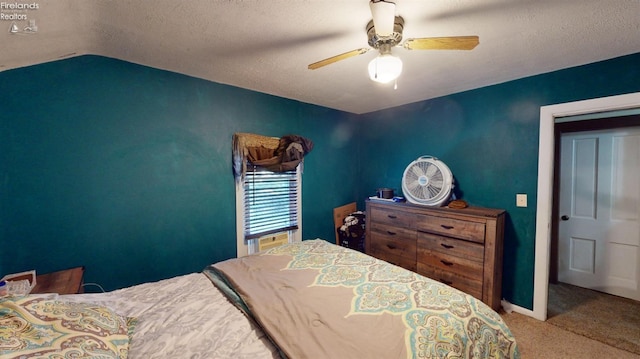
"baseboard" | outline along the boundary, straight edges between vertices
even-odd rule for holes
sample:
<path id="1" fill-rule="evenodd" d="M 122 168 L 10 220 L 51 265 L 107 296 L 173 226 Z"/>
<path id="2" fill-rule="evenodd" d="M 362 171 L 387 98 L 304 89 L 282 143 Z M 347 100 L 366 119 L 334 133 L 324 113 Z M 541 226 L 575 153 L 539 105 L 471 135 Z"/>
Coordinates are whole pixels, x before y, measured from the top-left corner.
<path id="1" fill-rule="evenodd" d="M 545 322 L 546 318 L 540 318 L 535 315 L 534 311 L 517 305 L 515 305 L 503 299 L 501 302 L 502 304 L 503 310 L 508 313 L 513 312 L 514 312 L 528 316 Z"/>

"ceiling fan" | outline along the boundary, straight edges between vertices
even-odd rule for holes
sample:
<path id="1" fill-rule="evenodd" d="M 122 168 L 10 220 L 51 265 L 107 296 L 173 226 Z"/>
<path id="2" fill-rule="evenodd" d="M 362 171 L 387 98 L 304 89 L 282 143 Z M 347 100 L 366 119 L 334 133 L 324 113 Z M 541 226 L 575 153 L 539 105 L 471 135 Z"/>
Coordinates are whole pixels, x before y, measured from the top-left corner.
<path id="1" fill-rule="evenodd" d="M 396 79 L 402 73 L 402 61 L 391 53 L 391 48 L 398 45 L 410 50 L 471 50 L 477 46 L 479 42 L 478 36 L 434 37 L 408 39 L 401 44 L 404 25 L 404 18 L 395 15 L 395 3 L 388 0 L 371 0 L 369 4 L 373 18 L 366 26 L 369 48 L 361 48 L 330 57 L 308 65 L 308 69 L 313 70 L 348 58 L 366 53 L 372 49 L 378 50 L 380 54 L 369 63 L 368 69 L 371 80 L 382 83 L 388 83 Z"/>

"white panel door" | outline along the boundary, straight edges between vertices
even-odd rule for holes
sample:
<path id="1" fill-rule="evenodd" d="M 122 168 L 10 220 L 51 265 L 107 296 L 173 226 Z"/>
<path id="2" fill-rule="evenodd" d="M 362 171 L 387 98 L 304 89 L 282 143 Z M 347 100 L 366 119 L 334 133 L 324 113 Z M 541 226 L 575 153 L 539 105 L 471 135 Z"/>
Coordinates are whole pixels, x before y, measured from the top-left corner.
<path id="1" fill-rule="evenodd" d="M 633 299 L 640 300 L 640 128 L 563 134 L 561 138 L 561 165 L 559 202 L 559 266 L 558 279 L 563 282 Z"/>

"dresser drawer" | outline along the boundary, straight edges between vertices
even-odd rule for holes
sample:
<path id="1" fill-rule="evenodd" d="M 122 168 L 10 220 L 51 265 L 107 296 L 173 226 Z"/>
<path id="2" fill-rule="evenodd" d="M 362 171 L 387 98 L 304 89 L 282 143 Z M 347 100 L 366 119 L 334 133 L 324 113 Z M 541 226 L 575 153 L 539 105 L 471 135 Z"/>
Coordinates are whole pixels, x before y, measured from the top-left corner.
<path id="1" fill-rule="evenodd" d="M 408 238 L 415 242 L 416 232 L 417 231 L 401 227 L 397 227 L 386 224 L 383 224 L 374 222 L 369 224 L 370 225 L 372 234 L 374 233 L 390 238 L 388 239 L 399 238 Z"/>
<path id="2" fill-rule="evenodd" d="M 393 252 L 377 247 L 372 247 L 370 254 L 372 256 L 387 262 L 404 268 L 414 272 L 417 270 L 415 257 L 411 258 L 399 255 L 397 253 Z"/>
<path id="3" fill-rule="evenodd" d="M 370 239 L 370 250 L 374 253 L 388 253 L 395 256 L 404 257 L 415 262 L 416 258 L 416 245 L 415 234 L 402 236 L 398 235 L 390 235 L 386 233 L 381 233 L 372 229 Z"/>
<path id="4" fill-rule="evenodd" d="M 480 243 L 484 243 L 485 239 L 485 223 L 461 220 L 456 219 L 426 215 L 421 215 L 416 218 L 417 222 L 416 224 L 418 231 L 440 234 L 456 238 L 464 239 Z"/>
<path id="5" fill-rule="evenodd" d="M 484 258 L 484 246 L 481 244 L 453 238 L 441 236 L 423 232 L 418 232 L 417 237 L 417 247 L 424 251 L 432 251 L 459 257 L 473 259 L 477 261 L 482 262 Z"/>
<path id="6" fill-rule="evenodd" d="M 482 300 L 483 296 L 482 289 L 482 279 L 464 277 L 451 272 L 441 270 L 425 264 L 423 263 L 417 263 L 417 273 L 448 285 L 469 294 L 478 299 Z"/>
<path id="7" fill-rule="evenodd" d="M 368 223 L 372 222 L 382 224 L 387 224 L 392 226 L 415 230 L 416 226 L 416 215 L 412 213 L 397 211 L 397 210 L 381 207 L 372 207 L 367 215 L 371 218 L 366 219 Z"/>
<path id="8" fill-rule="evenodd" d="M 417 255 L 417 261 L 438 269 L 449 272 L 475 280 L 482 281 L 484 262 L 466 258 L 449 255 L 438 252 L 426 250 L 423 248 L 418 248 Z"/>

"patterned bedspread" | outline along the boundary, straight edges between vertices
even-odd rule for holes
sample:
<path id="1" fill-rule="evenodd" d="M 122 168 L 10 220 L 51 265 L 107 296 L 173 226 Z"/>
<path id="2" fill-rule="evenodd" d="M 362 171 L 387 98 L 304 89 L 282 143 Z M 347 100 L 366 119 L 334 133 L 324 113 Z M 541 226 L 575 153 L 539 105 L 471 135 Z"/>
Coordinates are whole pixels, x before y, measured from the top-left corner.
<path id="1" fill-rule="evenodd" d="M 221 358 L 272 359 L 280 357 L 277 350 L 265 336 L 263 332 L 247 319 L 245 315 L 227 300 L 226 296 L 217 289 L 203 273 L 192 273 L 155 282 L 146 283 L 106 293 L 63 295 L 39 295 L 31 296 L 24 300 L 40 297 L 66 303 L 85 303 L 103 308 L 119 315 L 136 319 L 128 352 L 128 359 L 196 359 Z M 0 358 L 13 358 L 14 355 L 2 355 L 3 334 L 13 336 L 15 331 L 2 332 L 3 324 L 0 320 Z M 107 359 L 106 355 L 97 355 L 90 358 Z M 55 354 L 51 358 L 61 358 L 62 356 Z M 0 305 L 0 319 L 3 313 Z M 13 353 L 20 358 L 19 353 Z M 125 356 L 117 356 L 121 359 Z"/>
<path id="2" fill-rule="evenodd" d="M 289 358 L 520 358 L 516 342 L 510 331 L 497 313 L 480 301 L 462 292 L 440 283 L 358 252 L 320 240 L 310 240 L 275 248 L 259 254 L 217 263 L 205 269 L 205 273 L 222 288 L 238 306 L 250 315 Z"/>

